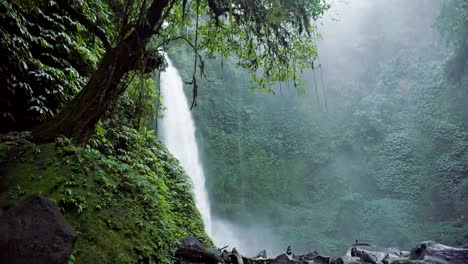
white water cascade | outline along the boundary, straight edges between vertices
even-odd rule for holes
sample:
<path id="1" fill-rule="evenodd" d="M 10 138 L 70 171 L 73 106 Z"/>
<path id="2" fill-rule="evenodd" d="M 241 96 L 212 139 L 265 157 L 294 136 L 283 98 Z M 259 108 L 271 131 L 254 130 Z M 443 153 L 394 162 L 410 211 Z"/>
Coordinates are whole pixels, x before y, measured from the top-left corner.
<path id="1" fill-rule="evenodd" d="M 171 153 L 178 159 L 185 170 L 192 180 L 195 195 L 196 205 L 202 216 L 205 226 L 205 231 L 217 246 L 222 247 L 227 245 L 230 247 L 236 247 L 245 253 L 252 254 L 256 253 L 255 250 L 269 244 L 269 241 L 275 241 L 267 232 L 260 232 L 260 235 L 253 231 L 263 230 L 257 225 L 247 229 L 232 225 L 229 221 L 217 218 L 213 218 L 210 212 L 210 205 L 205 184 L 205 178 L 202 166 L 199 157 L 199 152 L 197 143 L 195 137 L 195 127 L 186 97 L 183 90 L 183 82 L 177 70 L 173 65 L 171 61 L 166 57 L 168 62 L 168 66 L 165 72 L 161 72 L 160 79 L 160 87 L 163 98 L 162 103 L 166 108 L 164 112 L 164 117 L 158 120 L 158 136 Z"/>
<path id="2" fill-rule="evenodd" d="M 205 226 L 205 230 L 210 237 L 212 237 L 211 220 L 210 206 L 205 185 L 205 179 L 199 156 L 198 146 L 195 137 L 195 127 L 186 97 L 183 90 L 183 82 L 177 70 L 172 64 L 169 58 L 166 58 L 168 62 L 168 66 L 165 72 L 161 72 L 160 81 L 160 86 L 163 99 L 162 103 L 166 108 L 164 112 L 164 117 L 158 121 L 158 136 L 171 153 L 178 159 L 188 175 L 192 180 L 195 195 L 196 205 L 202 216 Z"/>

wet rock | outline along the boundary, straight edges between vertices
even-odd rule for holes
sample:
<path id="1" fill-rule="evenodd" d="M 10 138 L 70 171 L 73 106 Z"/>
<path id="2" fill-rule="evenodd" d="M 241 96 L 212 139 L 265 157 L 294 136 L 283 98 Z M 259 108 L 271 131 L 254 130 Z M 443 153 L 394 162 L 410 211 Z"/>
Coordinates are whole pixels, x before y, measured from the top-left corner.
<path id="1" fill-rule="evenodd" d="M 71 227 L 55 205 L 45 197 L 41 195 L 35 195 L 27 199 L 17 206 L 9 209 L 0 216 L 0 263 L 31 264 L 57 264 L 68 263 L 69 257 L 73 249 L 77 236 L 73 228 Z"/>
<path id="2" fill-rule="evenodd" d="M 312 262 L 316 256 L 317 257 L 319 255 L 315 250 L 314 252 L 310 252 L 306 254 L 300 255 L 297 257 L 298 259 L 307 263 L 308 262 Z"/>
<path id="3" fill-rule="evenodd" d="M 330 262 L 330 257 L 328 257 L 317 255 L 319 256 L 314 257 L 314 260 L 313 260 L 315 264 L 329 264 Z"/>
<path id="4" fill-rule="evenodd" d="M 283 253 L 279 255 L 270 262 L 273 264 L 292 264 L 297 263 L 289 256 L 285 253 Z"/>
<path id="5" fill-rule="evenodd" d="M 204 248 L 200 240 L 194 237 L 190 236 L 181 241 L 181 243 L 180 247 L 187 248 L 195 249 L 200 250 L 204 250 Z"/>
<path id="6" fill-rule="evenodd" d="M 423 264 L 427 263 L 427 262 L 420 260 L 410 260 L 406 258 L 401 258 L 399 259 L 387 260 L 382 263 L 387 264 Z"/>
<path id="7" fill-rule="evenodd" d="M 427 246 L 425 243 L 423 243 L 417 247 L 412 249 L 410 253 L 409 259 L 412 260 L 423 260 L 426 252 Z"/>
<path id="8" fill-rule="evenodd" d="M 358 249 L 354 247 L 351 250 L 351 256 L 353 257 L 357 257 L 359 258 L 361 262 L 365 262 L 373 264 L 375 264 L 380 261 L 383 257 L 382 258 L 373 252 L 368 251 L 364 249 Z"/>
<path id="9" fill-rule="evenodd" d="M 352 257 L 347 255 L 342 257 L 341 257 L 336 260 L 335 259 L 335 264 L 358 264 L 362 263 L 359 257 Z"/>
<path id="10" fill-rule="evenodd" d="M 221 262 L 224 263 L 229 263 L 230 261 L 230 256 L 229 258 L 230 253 L 226 250 L 222 250 L 220 257 Z"/>
<path id="11" fill-rule="evenodd" d="M 220 256 L 219 261 L 226 264 L 313 264 L 367 264 L 371 263 L 380 264 L 455 264 L 468 264 L 468 249 L 450 247 L 429 241 L 422 244 L 414 249 L 410 252 L 391 248 L 379 248 L 366 243 L 354 243 L 352 247 L 348 250 L 345 256 L 335 259 L 325 256 L 320 256 L 316 251 L 300 255 L 294 255 L 291 250 L 272 258 L 266 258 L 266 252 L 262 251 L 253 258 L 244 257 L 234 248 L 232 252 L 224 250 L 219 252 Z M 183 245 L 199 250 L 202 244 L 197 240 L 192 239 Z M 214 262 L 203 262 L 199 259 L 192 259 L 192 262 L 183 262 L 186 263 L 216 263 Z"/>
<path id="12" fill-rule="evenodd" d="M 197 238 L 193 237 L 188 237 L 181 242 L 179 248 L 175 252 L 175 258 L 179 260 L 179 263 L 196 263 L 217 264 L 220 259 L 215 255 L 204 248 L 202 244 Z"/>
<path id="13" fill-rule="evenodd" d="M 437 243 L 433 241 L 429 241 L 424 243 L 426 245 L 426 249 L 424 259 L 424 263 L 432 263 L 437 264 L 441 263 L 460 264 L 464 264 L 468 263 L 468 249 L 464 248 L 458 248 L 452 247 Z"/>
<path id="14" fill-rule="evenodd" d="M 382 263 L 389 260 L 396 259 L 400 259 L 400 251 L 396 249 L 390 248 L 379 248 L 366 243 L 361 243 L 358 245 L 355 243 L 353 247 L 349 250 L 347 255 L 353 258 L 359 258 L 359 261 L 373 264 Z M 351 260 L 354 261 L 356 260 Z"/>
<path id="15" fill-rule="evenodd" d="M 229 254 L 231 262 L 231 263 L 236 264 L 244 264 L 244 259 L 239 252 L 238 252 L 236 248 L 233 248 L 233 249 L 230 255 Z"/>
<path id="16" fill-rule="evenodd" d="M 468 249 L 450 247 L 430 241 L 423 243 L 409 252 L 405 251 L 400 251 L 396 249 L 383 249 L 372 246 L 364 246 L 352 247 L 342 259 L 344 264 L 371 263 L 398 264 L 420 264 L 424 263 L 429 264 L 455 264 L 468 263 Z"/>

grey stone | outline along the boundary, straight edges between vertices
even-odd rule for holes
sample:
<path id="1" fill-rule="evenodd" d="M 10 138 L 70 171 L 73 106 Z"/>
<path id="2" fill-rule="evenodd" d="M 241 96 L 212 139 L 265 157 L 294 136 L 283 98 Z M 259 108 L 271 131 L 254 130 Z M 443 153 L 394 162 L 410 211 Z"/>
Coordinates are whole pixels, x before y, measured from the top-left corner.
<path id="1" fill-rule="evenodd" d="M 63 216 L 55 205 L 45 197 L 41 195 L 34 195 L 24 201 L 19 205 L 9 209 L 0 216 L 0 263 L 29 264 L 63 264 L 68 263 L 69 257 L 73 249 L 77 237 L 76 233 Z"/>

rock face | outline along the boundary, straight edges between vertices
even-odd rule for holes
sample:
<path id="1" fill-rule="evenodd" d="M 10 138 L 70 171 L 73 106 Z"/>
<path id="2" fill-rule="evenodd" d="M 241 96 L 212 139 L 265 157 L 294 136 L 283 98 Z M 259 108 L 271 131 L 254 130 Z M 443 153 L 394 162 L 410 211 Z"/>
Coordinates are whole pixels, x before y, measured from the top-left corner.
<path id="1" fill-rule="evenodd" d="M 21 203 L 21 204 L 6 211 L 0 216 L 0 263 L 29 264 L 60 264 L 67 263 L 77 237 L 76 233 L 63 216 L 55 205 L 45 197 L 41 195 L 34 195 Z"/>

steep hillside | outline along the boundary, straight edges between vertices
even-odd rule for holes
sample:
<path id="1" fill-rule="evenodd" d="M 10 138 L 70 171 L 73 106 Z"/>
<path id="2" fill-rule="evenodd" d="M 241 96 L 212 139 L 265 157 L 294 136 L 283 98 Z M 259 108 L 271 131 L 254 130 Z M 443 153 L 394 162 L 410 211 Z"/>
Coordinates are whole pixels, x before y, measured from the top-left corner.
<path id="1" fill-rule="evenodd" d="M 173 251 L 180 240 L 188 236 L 195 236 L 201 239 L 208 248 L 212 245 L 204 230 L 203 222 L 195 205 L 191 182 L 177 160 L 172 156 L 147 127 L 150 120 L 154 120 L 155 83 L 152 74 L 139 74 L 126 77 L 125 91 L 116 103 L 111 106 L 97 126 L 92 137 L 84 147 L 76 147 L 69 138 L 60 137 L 53 143 L 35 143 L 29 132 L 18 133 L 13 131 L 29 130 L 40 122 L 54 115 L 80 91 L 89 79 L 109 45 L 100 35 L 104 33 L 108 42 L 113 42 L 120 25 L 113 9 L 123 6 L 110 6 L 108 1 L 95 0 L 87 1 L 13 1 L 1 1 L 0 46 L 0 133 L 11 132 L 0 136 L 0 207 L 2 211 L 8 209 L 32 194 L 40 193 L 52 200 L 59 208 L 79 235 L 70 263 L 173 263 Z"/>
<path id="2" fill-rule="evenodd" d="M 78 239 L 70 263 L 172 263 L 173 250 L 177 247 L 177 242 L 189 236 L 197 236 L 209 247 L 211 242 L 204 232 L 203 222 L 194 202 L 190 180 L 177 161 L 167 151 L 164 146 L 150 134 L 143 135 L 130 128 L 125 128 L 116 136 L 114 145 L 102 138 L 93 138 L 96 147 L 81 148 L 73 146 L 66 138 L 59 138 L 56 143 L 44 145 L 36 145 L 28 141 L 26 135 L 2 137 L 0 147 L 0 157 L 2 161 L 0 165 L 1 176 L 0 208 L 9 208 L 32 194 L 42 194 L 58 205 L 65 217 L 78 233 Z"/>

